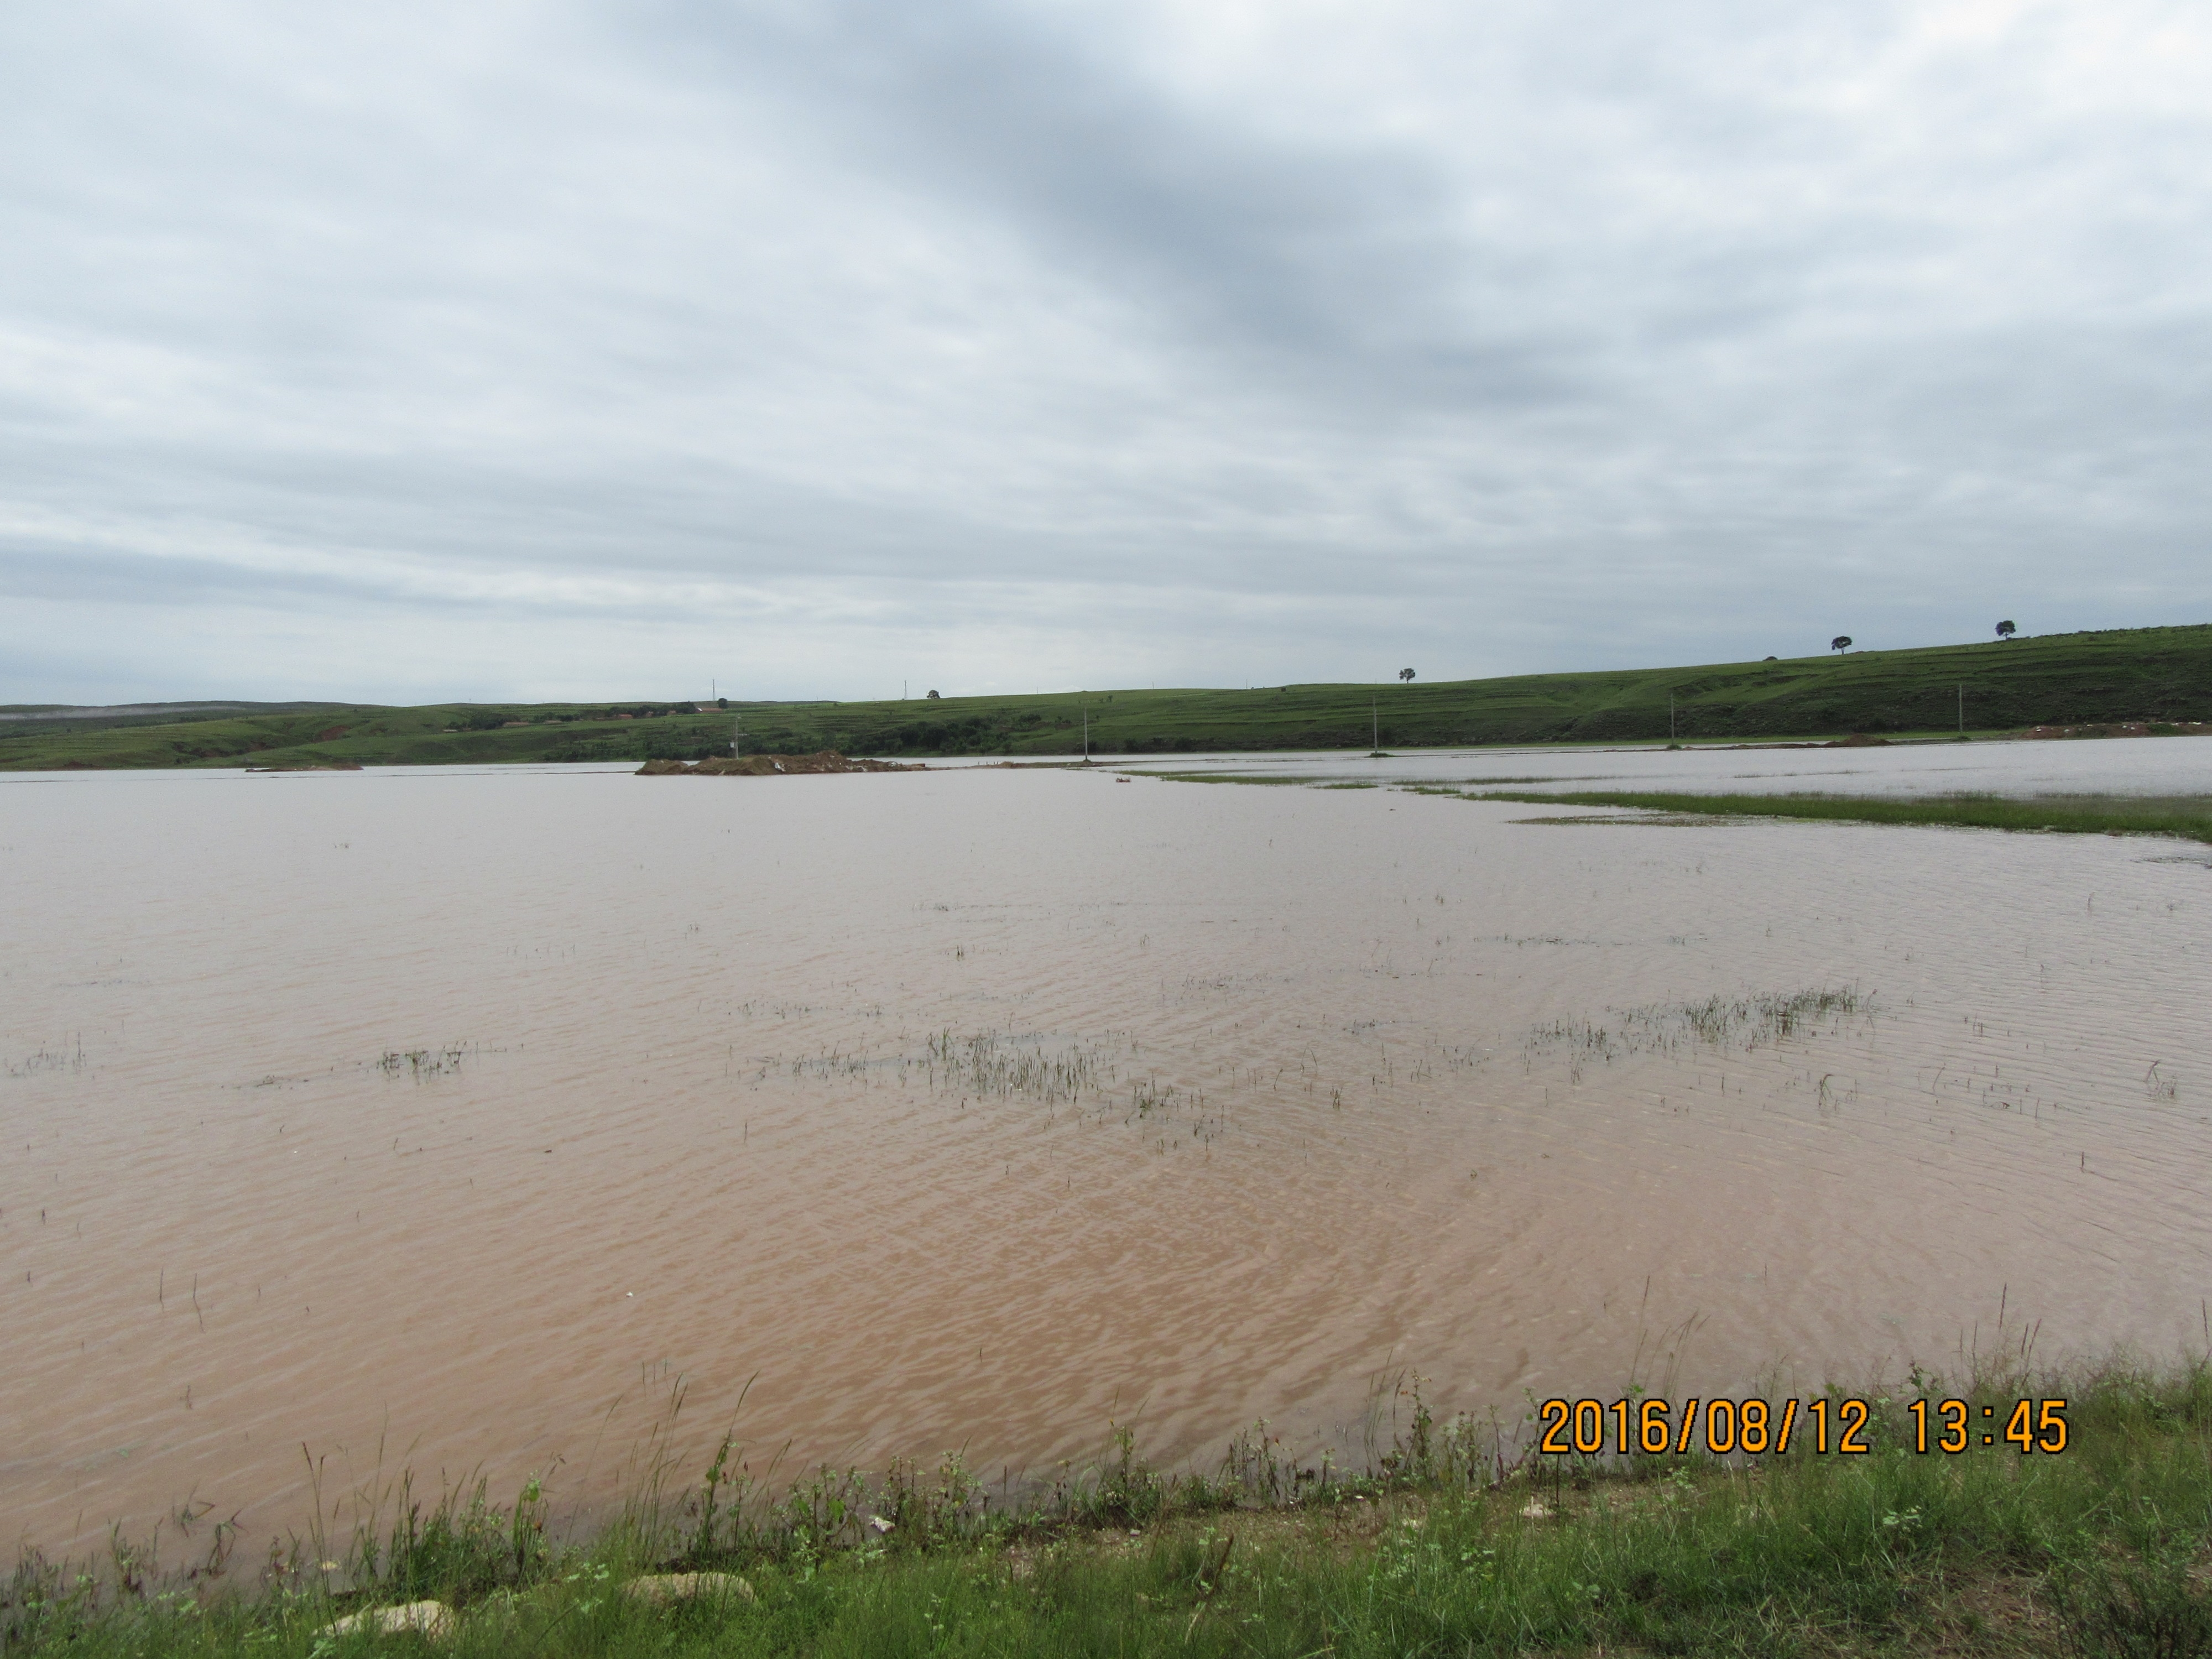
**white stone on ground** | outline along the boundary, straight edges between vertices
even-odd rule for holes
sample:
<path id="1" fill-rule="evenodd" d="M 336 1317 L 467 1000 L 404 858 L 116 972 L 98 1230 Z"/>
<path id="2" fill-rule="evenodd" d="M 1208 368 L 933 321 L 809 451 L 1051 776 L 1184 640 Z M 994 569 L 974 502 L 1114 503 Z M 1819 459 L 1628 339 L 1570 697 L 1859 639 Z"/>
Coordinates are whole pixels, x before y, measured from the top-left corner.
<path id="1" fill-rule="evenodd" d="M 323 1637 L 343 1637 L 367 1631 L 384 1635 L 412 1631 L 439 1639 L 452 1634 L 453 1621 L 453 1610 L 436 1600 L 427 1600 L 410 1603 L 366 1609 L 338 1620 L 319 1632 Z"/>
<path id="2" fill-rule="evenodd" d="M 732 1597 L 750 1601 L 756 1595 L 749 1583 L 738 1575 L 720 1572 L 689 1572 L 647 1576 L 629 1581 L 622 1587 L 628 1596 L 658 1605 L 703 1597 Z"/>

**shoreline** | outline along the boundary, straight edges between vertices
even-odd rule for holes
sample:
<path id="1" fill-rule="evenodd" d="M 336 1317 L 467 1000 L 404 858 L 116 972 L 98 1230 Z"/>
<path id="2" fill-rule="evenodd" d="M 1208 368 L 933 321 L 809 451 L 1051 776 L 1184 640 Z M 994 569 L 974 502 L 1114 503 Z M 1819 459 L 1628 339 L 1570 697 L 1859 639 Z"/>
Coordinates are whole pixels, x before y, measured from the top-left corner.
<path id="1" fill-rule="evenodd" d="M 2212 1516 L 2212 1361 L 2193 1353 L 2157 1370 L 2121 1358 L 2064 1375 L 2032 1369 L 2021 1352 L 1951 1384 L 1916 1369 L 1906 1382 L 1822 1396 L 1869 1402 L 1864 1454 L 1542 1455 L 1495 1422 L 1435 1421 L 1414 1389 L 1389 1448 L 1359 1474 L 1286 1462 L 1259 1425 L 1233 1443 L 1215 1474 L 1164 1475 L 1145 1466 L 1121 1431 L 1104 1455 L 1026 1504 L 999 1509 L 955 1456 L 869 1476 L 824 1468 L 771 1492 L 732 1470 L 730 1443 L 700 1472 L 655 1463 L 618 1516 L 586 1542 L 556 1540 L 535 1480 L 507 1506 L 459 1486 L 426 1506 L 403 1479 L 343 1542 L 317 1532 L 255 1561 L 218 1527 L 191 1540 L 198 1561 L 167 1569 L 120 1538 L 97 1571 L 24 1553 L 0 1602 L 0 1653 L 313 1654 L 429 1638 L 483 1651 L 659 1653 L 671 1644 L 752 1652 L 911 1651 L 913 1637 L 990 1652 L 1404 1653 L 1771 1650 L 1813 1644 L 1827 1652 L 2201 1651 L 2133 1645 L 2159 1630 L 2212 1631 L 2212 1600 L 2197 1571 Z M 1954 1398 L 1968 1422 L 2002 1420 L 2020 1401 L 2060 1403 L 2066 1431 L 2031 1448 L 1915 1446 Z"/>

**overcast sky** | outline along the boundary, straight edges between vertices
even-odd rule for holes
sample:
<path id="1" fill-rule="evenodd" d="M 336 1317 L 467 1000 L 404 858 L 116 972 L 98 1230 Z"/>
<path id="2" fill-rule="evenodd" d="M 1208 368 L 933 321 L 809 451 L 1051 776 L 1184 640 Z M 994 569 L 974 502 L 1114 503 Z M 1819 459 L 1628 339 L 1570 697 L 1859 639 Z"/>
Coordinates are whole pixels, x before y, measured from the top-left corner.
<path id="1" fill-rule="evenodd" d="M 1452 677 L 1817 653 L 1839 631 L 1869 647 L 2212 617 L 2212 16 L 2200 5 L 1569 0 L 643 0 L 639 3 L 9 0 L 0 37 L 0 702 L 219 696 L 362 699 L 888 696 L 1139 684 Z"/>

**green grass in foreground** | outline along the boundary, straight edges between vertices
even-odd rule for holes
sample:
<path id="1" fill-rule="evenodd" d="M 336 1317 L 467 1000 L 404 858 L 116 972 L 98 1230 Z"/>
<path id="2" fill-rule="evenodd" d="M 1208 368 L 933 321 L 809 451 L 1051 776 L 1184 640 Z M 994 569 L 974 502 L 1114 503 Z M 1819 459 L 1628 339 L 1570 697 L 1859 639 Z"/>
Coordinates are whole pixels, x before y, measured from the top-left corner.
<path id="1" fill-rule="evenodd" d="M 1780 795 L 1624 791 L 1553 793 L 1488 790 L 1465 794 L 1463 799 L 1577 806 L 1631 808 L 1692 816 L 1753 816 L 1896 824 L 1925 824 L 2081 834 L 2157 835 L 2212 842 L 2212 797 L 2036 796 L 2023 799 L 1978 794 L 1954 794 L 1914 798 L 1872 798 L 1813 793 Z"/>
<path id="2" fill-rule="evenodd" d="M 592 1545 L 567 1551 L 547 1543 L 538 1502 L 501 1511 L 475 1497 L 403 1513 L 384 1538 L 358 1536 L 343 1573 L 278 1552 L 253 1588 L 225 1588 L 252 1571 L 118 1589 L 25 1563 L 0 1606 L 0 1650 L 11 1655 L 265 1655 L 313 1659 L 431 1647 L 424 1635 L 323 1634 L 342 1611 L 434 1595 L 459 1610 L 439 1650 L 465 1656 L 854 1655 L 1267 1656 L 1270 1659 L 1519 1653 L 2190 1655 L 2212 1653 L 2212 1368 L 2198 1359 L 2160 1375 L 2123 1365 L 2069 1381 L 2014 1373 L 1963 1391 L 2004 1413 L 2015 1395 L 2068 1397 L 2072 1442 L 2061 1455 L 1977 1449 L 1954 1457 L 1911 1452 L 1906 1395 L 1876 1401 L 1872 1453 L 1719 1462 L 1667 1456 L 1501 1470 L 1487 1434 L 1417 1416 L 1376 1474 L 1351 1482 L 1286 1468 L 1247 1439 L 1217 1480 L 1162 1480 L 1121 1456 L 1021 1514 L 985 1510 L 954 1463 L 933 1481 L 830 1476 L 802 1483 L 766 1512 L 727 1504 L 723 1462 L 682 1502 L 641 1504 Z M 633 1573 L 667 1565 L 741 1571 L 751 1593 L 654 1607 L 623 1592 Z"/>

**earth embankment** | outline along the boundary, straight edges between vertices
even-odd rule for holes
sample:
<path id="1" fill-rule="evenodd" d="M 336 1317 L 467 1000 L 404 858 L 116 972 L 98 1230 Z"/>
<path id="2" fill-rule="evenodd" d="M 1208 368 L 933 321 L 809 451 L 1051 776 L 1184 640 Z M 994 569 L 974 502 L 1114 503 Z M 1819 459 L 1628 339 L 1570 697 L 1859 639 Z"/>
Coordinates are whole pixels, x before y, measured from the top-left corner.
<path id="1" fill-rule="evenodd" d="M 763 776 L 792 775 L 895 772 L 926 769 L 918 765 L 907 765 L 862 757 L 851 757 L 830 750 L 804 755 L 756 755 L 743 757 L 711 757 L 692 763 L 673 759 L 649 759 L 637 772 L 637 776 Z"/>

